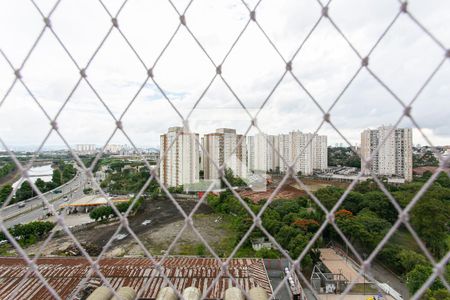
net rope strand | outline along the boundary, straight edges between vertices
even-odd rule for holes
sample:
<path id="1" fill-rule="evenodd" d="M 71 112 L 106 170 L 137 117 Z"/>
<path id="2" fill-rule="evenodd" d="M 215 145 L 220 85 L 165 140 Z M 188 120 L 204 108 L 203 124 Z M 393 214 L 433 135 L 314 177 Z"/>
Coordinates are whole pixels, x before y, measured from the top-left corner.
<path id="1" fill-rule="evenodd" d="M 90 268 L 70 298 L 76 297 L 91 276 L 95 275 L 118 297 L 111 284 L 101 272 L 99 264 L 121 230 L 125 229 L 156 267 L 157 272 L 145 280 L 143 286 L 147 288 L 158 273 L 167 284 L 175 290 L 179 299 L 184 298 L 165 273 L 162 265 L 186 229 L 190 227 L 221 268 L 217 275 L 201 296 L 205 299 L 223 275 L 229 276 L 232 282 L 248 297 L 247 292 L 228 270 L 229 263 L 254 229 L 258 228 L 291 264 L 291 272 L 296 270 L 303 284 L 317 297 L 316 292 L 301 272 L 300 263 L 328 225 L 332 226 L 361 265 L 357 278 L 352 280 L 340 297 L 343 300 L 361 276 L 374 280 L 370 268 L 372 262 L 400 226 L 404 225 L 433 267 L 433 272 L 411 299 L 419 299 L 433 283 L 438 278 L 446 289 L 450 290 L 443 271 L 450 258 L 450 251 L 437 262 L 409 222 L 408 215 L 444 169 L 449 160 L 442 157 L 411 113 L 414 104 L 447 60 L 449 51 L 445 46 L 409 9 L 407 1 L 398 0 L 399 10 L 364 57 L 334 19 L 331 8 L 332 0 L 325 3 L 317 0 L 319 16 L 303 39 L 290 59 L 285 58 L 277 45 L 259 21 L 258 8 L 262 1 L 258 1 L 252 9 L 244 0 L 240 2 L 250 15 L 238 33 L 221 61 L 214 61 L 208 50 L 189 25 L 188 14 L 194 0 L 190 0 L 181 11 L 171 0 L 166 0 L 174 10 L 179 22 L 151 66 L 146 64 L 136 48 L 120 27 L 120 13 L 126 9 L 127 0 L 123 1 L 114 15 L 102 0 L 98 1 L 110 19 L 111 24 L 83 69 L 51 23 L 51 17 L 63 0 L 58 0 L 46 15 L 34 0 L 30 0 L 44 24 L 17 69 L 4 51 L 0 47 L 0 54 L 15 75 L 0 101 L 0 110 L 19 82 L 50 124 L 49 131 L 32 156 L 31 161 L 24 166 L 0 136 L 0 143 L 36 193 L 57 219 L 59 224 L 90 264 Z M 334 215 L 362 176 L 362 170 L 351 183 L 331 210 L 327 210 L 320 201 L 294 172 L 293 167 L 312 140 L 312 136 L 290 165 L 264 134 L 258 123 L 258 117 L 289 72 L 294 81 L 323 114 L 323 119 L 315 132 L 316 135 L 325 123 L 329 124 L 340 137 L 351 147 L 351 143 L 332 121 L 332 110 L 364 68 L 404 109 L 403 113 L 385 138 L 364 164 L 362 169 L 372 160 L 403 118 L 409 118 L 440 160 L 440 165 L 403 210 L 376 174 L 371 173 L 371 177 L 397 211 L 397 220 L 367 258 L 363 258 L 336 224 Z M 186 213 L 166 187 L 161 182 L 157 171 L 151 169 L 148 161 L 139 151 L 122 122 L 148 82 L 153 83 L 161 95 L 179 117 L 184 128 L 188 128 L 190 118 L 215 80 L 221 80 L 247 115 L 250 124 L 244 135 L 254 128 L 260 133 L 278 158 L 288 165 L 288 170 L 260 210 L 255 214 L 227 180 L 224 173 L 226 165 L 217 165 L 194 133 L 190 132 L 196 144 L 210 161 L 224 183 L 253 220 L 252 224 L 225 260 L 221 259 L 195 226 L 193 217 L 214 187 L 212 183 L 190 213 Z M 64 216 L 58 216 L 56 210 L 46 197 L 30 179 L 27 173 L 53 131 L 59 136 L 78 165 L 119 217 L 119 226 L 95 260 L 90 256 L 65 223 Z M 406 16 L 444 52 L 442 58 L 410 101 L 400 98 L 370 67 L 369 58 L 402 15 Z M 321 22 L 328 21 L 362 64 L 326 110 L 292 70 L 292 64 Z M 253 22 L 263 35 L 268 47 L 272 48 L 286 69 L 265 98 L 256 113 L 252 115 L 239 95 L 221 71 L 228 58 Z M 260 219 L 290 177 L 296 182 L 325 214 L 325 219 L 298 257 L 292 257 L 264 227 Z M 214 68 L 210 79 L 185 118 L 158 80 L 157 65 L 181 30 L 185 30 Z M 108 113 L 116 126 L 90 165 L 86 167 L 58 129 L 57 121 L 83 80 Z M 144 70 L 143 80 L 118 118 L 114 115 L 106 100 L 87 77 L 90 66 L 115 29 Z M 80 75 L 53 119 L 27 84 L 21 73 L 46 32 L 50 33 L 75 67 Z M 114 203 L 110 201 L 92 173 L 105 151 L 108 144 L 120 130 L 143 161 L 151 174 L 124 214 L 120 214 Z M 152 181 L 157 182 L 163 192 L 186 221 L 162 257 L 158 259 L 150 253 L 128 223 L 129 214 Z M 53 231 L 46 239 L 32 260 L 6 228 L 3 213 L 0 219 L 0 228 L 28 267 L 24 277 L 8 299 L 14 299 L 30 276 L 35 276 L 56 300 L 61 298 L 39 271 L 36 262 L 54 235 Z M 274 289 L 273 298 L 287 282 L 286 276 Z M 2 206 L 2 211 L 10 202 L 17 188 L 15 187 Z M 243 136 L 231 152 L 235 153 L 245 140 Z M 177 133 L 167 149 L 172 148 L 181 132 Z M 157 160 L 157 169 L 167 152 Z"/>

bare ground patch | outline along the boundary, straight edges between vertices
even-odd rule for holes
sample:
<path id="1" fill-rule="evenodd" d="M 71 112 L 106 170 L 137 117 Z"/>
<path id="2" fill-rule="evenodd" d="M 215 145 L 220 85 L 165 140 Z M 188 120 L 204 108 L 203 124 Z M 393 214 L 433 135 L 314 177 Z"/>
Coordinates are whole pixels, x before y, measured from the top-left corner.
<path id="1" fill-rule="evenodd" d="M 129 223 L 131 228 L 139 238 L 147 250 L 153 255 L 161 255 L 165 253 L 185 224 L 184 218 L 169 199 L 158 199 L 149 201 L 138 214 L 129 218 Z M 218 215 L 212 213 L 211 209 L 206 205 L 202 204 L 193 218 L 195 228 L 215 251 L 221 251 L 233 236 L 232 232 L 222 219 L 218 220 Z M 111 240 L 119 225 L 119 221 L 113 221 L 105 224 L 93 224 L 82 230 L 77 230 L 74 234 L 82 245 L 89 245 L 92 249 L 97 248 L 101 249 Z M 170 255 L 209 255 L 208 250 L 203 245 L 201 240 L 190 226 L 187 226 L 169 252 Z M 124 228 L 118 232 L 123 238 L 119 239 L 115 238 L 105 252 L 105 256 L 113 257 L 130 256 L 144 256 L 145 252 Z M 63 232 L 59 232 L 45 247 L 42 252 L 42 256 L 63 255 L 68 255 L 66 249 L 71 247 L 73 241 Z M 178 203 L 188 215 L 196 204 L 196 200 L 183 200 Z M 44 242 L 42 241 L 25 249 L 28 254 L 33 255 L 40 252 Z M 145 224 L 149 219 L 151 223 Z"/>
<path id="2" fill-rule="evenodd" d="M 181 235 L 180 232 L 183 228 L 185 224 L 184 220 L 179 220 L 147 231 L 138 235 L 143 244 L 152 255 L 161 255 L 165 254 L 169 247 L 172 246 L 169 252 L 170 255 L 209 255 L 208 251 L 199 237 L 190 226 L 187 226 Z M 213 214 L 203 215 L 194 215 L 194 225 L 200 234 L 207 242 L 211 246 L 214 251 L 220 250 L 222 241 L 232 234 L 221 222 L 215 222 L 218 216 Z M 143 249 L 133 240 L 125 244 L 120 245 L 108 252 L 106 256 L 122 256 L 126 255 L 135 256 L 144 255 Z M 179 234 L 179 239 L 173 244 L 172 243 Z"/>

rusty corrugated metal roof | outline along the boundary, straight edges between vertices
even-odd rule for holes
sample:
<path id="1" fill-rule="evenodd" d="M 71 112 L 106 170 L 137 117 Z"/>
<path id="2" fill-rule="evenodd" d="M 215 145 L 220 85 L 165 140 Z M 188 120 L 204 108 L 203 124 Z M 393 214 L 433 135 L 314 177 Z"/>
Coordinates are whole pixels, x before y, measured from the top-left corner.
<path id="1" fill-rule="evenodd" d="M 137 291 L 145 289 L 142 293 L 142 298 L 154 299 L 161 288 L 168 285 L 155 268 L 152 262 L 146 258 L 104 258 L 99 263 L 101 271 L 115 289 L 124 286 L 131 286 Z M 169 257 L 162 262 L 162 270 L 176 288 L 181 292 L 189 286 L 196 286 L 203 294 L 221 270 L 221 264 L 212 258 L 180 257 Z M 70 297 L 90 269 L 90 265 L 85 258 L 56 258 L 42 258 L 38 260 L 38 269 L 50 284 L 63 299 Z M 265 289 L 270 297 L 272 290 L 269 279 L 262 259 L 252 258 L 231 260 L 228 266 L 229 273 L 234 277 L 241 287 L 247 291 L 253 287 L 259 286 Z M 16 289 L 27 271 L 27 266 L 21 258 L 0 258 L 0 298 L 7 297 Z M 51 299 L 51 295 L 39 280 L 34 276 L 30 276 L 21 288 L 16 299 Z M 225 290 L 234 285 L 229 276 L 222 276 L 206 297 L 210 299 L 223 299 Z M 149 283 L 147 279 L 154 275 L 153 280 Z M 99 280 L 94 275 L 93 279 Z"/>

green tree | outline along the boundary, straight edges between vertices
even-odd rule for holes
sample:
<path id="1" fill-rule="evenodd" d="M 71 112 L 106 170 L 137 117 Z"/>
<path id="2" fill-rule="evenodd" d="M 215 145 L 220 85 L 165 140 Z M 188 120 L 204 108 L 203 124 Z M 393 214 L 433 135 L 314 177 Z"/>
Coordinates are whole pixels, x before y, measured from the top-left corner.
<path id="1" fill-rule="evenodd" d="M 355 185 L 355 186 L 353 189 L 353 191 L 361 193 L 365 193 L 373 191 L 379 191 L 379 187 L 376 182 L 372 179 L 367 179 L 369 180 L 362 181 Z"/>
<path id="2" fill-rule="evenodd" d="M 265 258 L 276 259 L 280 258 L 280 253 L 277 251 L 273 249 L 262 248 L 261 250 L 256 251 L 255 256 L 261 258 Z"/>
<path id="3" fill-rule="evenodd" d="M 196 255 L 199 256 L 205 256 L 207 253 L 205 245 L 201 243 L 199 243 L 198 245 L 197 243 L 196 250 Z"/>
<path id="4" fill-rule="evenodd" d="M 409 272 L 406 276 L 406 280 L 407 286 L 411 294 L 414 294 L 426 281 L 431 275 L 433 271 L 432 267 L 429 265 L 416 265 L 413 270 Z M 444 288 L 443 284 L 438 280 L 437 280 L 431 285 L 430 289 L 433 290 L 438 290 Z"/>
<path id="5" fill-rule="evenodd" d="M 369 209 L 373 212 L 377 214 L 378 216 L 382 217 L 392 223 L 397 219 L 398 213 L 394 206 L 392 204 L 384 193 L 380 191 L 374 191 L 363 194 L 363 200 L 361 204 L 361 208 L 364 207 Z"/>
<path id="6" fill-rule="evenodd" d="M 400 263 L 403 269 L 403 273 L 407 273 L 411 271 L 415 268 L 416 265 L 424 265 L 428 263 L 426 257 L 414 251 L 407 249 L 402 249 L 396 256 Z"/>
<path id="7" fill-rule="evenodd" d="M 46 182 L 45 182 L 40 178 L 38 178 L 35 182 L 36 187 L 43 193 L 47 191 L 47 187 Z"/>
<path id="8" fill-rule="evenodd" d="M 450 300 L 450 291 L 446 290 L 448 289 L 442 288 L 444 289 L 440 289 L 434 290 L 428 289 L 426 293 L 423 298 L 423 299 L 428 300 Z"/>
<path id="9" fill-rule="evenodd" d="M 392 245 L 393 244 L 388 244 L 382 249 L 377 257 L 380 260 L 385 264 L 392 270 L 397 274 L 402 274 L 404 273 L 404 269 L 398 258 L 398 254 L 402 251 L 402 247 L 396 244 Z"/>
<path id="10" fill-rule="evenodd" d="M 262 221 L 264 228 L 265 228 L 273 235 L 275 235 L 280 229 L 283 225 L 280 214 L 276 211 L 268 207 L 262 216 Z"/>
<path id="11" fill-rule="evenodd" d="M 62 185 L 62 174 L 60 170 L 58 169 L 54 169 L 53 171 L 52 178 L 52 182 L 56 184 L 58 186 Z"/>
<path id="12" fill-rule="evenodd" d="M 15 197 L 17 202 L 25 200 L 30 198 L 34 196 L 34 192 L 31 187 L 30 183 L 28 181 L 24 181 L 16 192 Z"/>
<path id="13" fill-rule="evenodd" d="M 15 165 L 11 163 L 7 163 L 1 167 L 0 168 L 0 178 L 7 175 L 14 170 L 15 170 Z"/>
<path id="14" fill-rule="evenodd" d="M 234 187 L 238 186 L 239 187 L 246 186 L 246 182 L 236 175 L 235 177 L 231 168 L 226 168 L 225 171 L 225 176 L 224 174 L 225 179 L 229 182 L 230 185 Z M 222 182 L 222 187 L 227 187 L 225 183 L 226 182 Z"/>
<path id="15" fill-rule="evenodd" d="M 275 236 L 275 240 L 285 249 L 288 249 L 288 246 L 290 242 L 293 238 L 297 236 L 297 235 L 300 231 L 296 229 L 293 227 L 286 225 L 284 225 Z"/>
<path id="16" fill-rule="evenodd" d="M 0 203 L 2 203 L 6 200 L 13 190 L 13 189 L 12 185 L 8 184 L 3 186 L 0 188 Z"/>
<path id="17" fill-rule="evenodd" d="M 365 206 L 363 205 L 364 197 L 362 193 L 351 191 L 347 196 L 344 201 L 342 205 L 342 209 L 343 208 L 350 211 L 355 215 Z"/>
<path id="18" fill-rule="evenodd" d="M 65 164 L 63 168 L 62 177 L 63 184 L 64 183 L 69 181 L 75 176 L 76 172 L 76 171 L 72 164 Z"/>
<path id="19" fill-rule="evenodd" d="M 295 259 L 299 256 L 306 246 L 308 244 L 310 236 L 302 233 L 300 233 L 290 240 L 287 246 L 287 248 L 289 252 L 291 257 Z"/>
<path id="20" fill-rule="evenodd" d="M 285 216 L 289 214 L 290 213 L 298 213 L 302 207 L 301 205 L 300 207 L 300 202 L 289 200 L 282 200 L 271 203 L 271 207 L 281 216 Z"/>
<path id="21" fill-rule="evenodd" d="M 330 210 L 337 202 L 340 198 L 344 192 L 344 190 L 340 188 L 332 186 L 327 186 L 329 187 L 322 188 L 316 191 L 315 195 L 326 208 Z"/>
<path id="22" fill-rule="evenodd" d="M 35 221 L 25 224 L 20 224 L 16 225 L 9 229 L 10 234 L 17 239 L 21 245 L 27 245 L 35 243 L 39 239 L 50 232 L 54 227 L 56 223 L 48 222 Z M 5 239 L 5 235 L 1 235 L 0 239 Z"/>
<path id="23" fill-rule="evenodd" d="M 384 219 L 379 217 L 373 212 L 367 209 L 363 209 L 357 216 L 336 217 L 336 223 L 343 233 L 353 242 L 363 249 L 370 251 L 378 244 L 387 232 L 391 224 Z"/>
<path id="24" fill-rule="evenodd" d="M 446 240 L 448 236 L 448 225 L 450 217 L 450 210 L 449 203 L 444 203 L 439 200 L 425 197 L 416 204 L 411 213 L 411 223 L 413 227 L 426 244 L 427 246 L 434 255 L 439 258 L 443 256 L 448 251 L 448 246 Z"/>
<path id="25" fill-rule="evenodd" d="M 417 154 L 413 154 L 413 167 L 428 166 L 437 166 L 439 165 L 439 161 L 431 150 L 427 150 L 425 153 Z"/>

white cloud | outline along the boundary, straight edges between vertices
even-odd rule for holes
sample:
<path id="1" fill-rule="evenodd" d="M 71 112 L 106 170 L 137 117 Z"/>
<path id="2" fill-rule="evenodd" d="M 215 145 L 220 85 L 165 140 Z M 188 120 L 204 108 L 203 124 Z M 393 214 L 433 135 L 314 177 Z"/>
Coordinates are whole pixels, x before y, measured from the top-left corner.
<path id="1" fill-rule="evenodd" d="M 370 56 L 369 66 L 405 102 L 411 101 L 427 77 L 444 56 L 444 51 L 405 15 L 401 15 L 398 21 Z M 326 111 L 359 67 L 360 60 L 325 18 L 293 61 L 293 72 Z M 266 98 L 285 70 L 285 64 L 256 25 L 251 23 L 224 63 L 223 76 L 245 105 L 254 113 Z M 154 68 L 155 79 L 181 113 L 186 116 L 213 77 L 216 70 L 185 28 L 181 28 Z M 146 78 L 146 70 L 115 28 L 87 68 L 88 80 L 118 119 Z M 396 123 L 402 112 L 402 106 L 364 69 L 344 94 L 331 112 L 333 122 L 351 143 L 358 143 L 361 129 Z M 22 69 L 24 81 L 53 119 L 79 78 L 78 70 L 48 29 Z M 118 18 L 120 28 L 148 67 L 152 66 L 178 25 L 178 16 L 168 1 L 131 0 L 124 6 Z M 110 16 L 97 1 L 62 1 L 51 17 L 53 27 L 79 66 L 83 69 L 111 26 Z M 214 61 L 219 64 L 248 20 L 249 13 L 241 1 L 222 1 L 194 0 L 186 13 L 187 24 Z M 256 10 L 256 18 L 286 60 L 290 59 L 320 15 L 321 7 L 314 1 L 263 1 Z M 332 2 L 329 13 L 361 55 L 365 56 L 394 17 L 399 9 L 397 1 L 371 1 L 350 0 Z M 322 120 L 321 112 L 288 73 L 262 111 L 259 123 L 262 129 L 270 133 L 285 132 L 295 129 L 314 131 Z M 58 119 L 61 131 L 70 144 L 87 143 L 103 144 L 114 129 L 114 121 L 92 90 L 83 82 L 75 92 Z M 150 80 L 122 119 L 127 133 L 138 146 L 159 146 L 159 136 L 167 127 L 181 124 L 180 118 Z M 0 108 L 0 138 L 10 145 L 38 145 L 50 128 L 48 120 L 19 83 Z M 43 26 L 42 18 L 31 3 L 11 0 L 0 3 L 0 48 L 17 68 L 22 62 Z M 448 59 L 413 106 L 413 116 L 434 144 L 450 144 L 449 78 L 450 67 Z M 448 48 L 450 40 L 446 17 L 450 10 L 449 1 L 432 0 L 432 4 L 411 0 L 410 11 Z M 192 115 L 193 120 L 200 120 L 208 110 L 220 108 L 240 109 L 239 103 L 220 78 L 216 78 Z M 194 124 L 199 132 L 213 131 L 217 127 L 235 127 L 242 133 L 250 123 L 245 121 L 211 120 L 204 118 Z M 15 77 L 4 59 L 0 56 L 0 96 L 4 95 Z M 344 142 L 330 126 L 324 126 L 319 133 L 329 135 L 329 144 Z M 113 15 L 121 6 L 122 1 L 104 1 Z M 45 15 L 53 7 L 54 1 L 37 1 Z M 188 1 L 175 1 L 176 8 L 182 13 Z M 63 144 L 53 133 L 47 144 Z M 414 143 L 427 144 L 415 130 Z M 112 139 L 117 143 L 129 143 L 119 134 Z M 400 126 L 414 126 L 405 119 Z"/>

